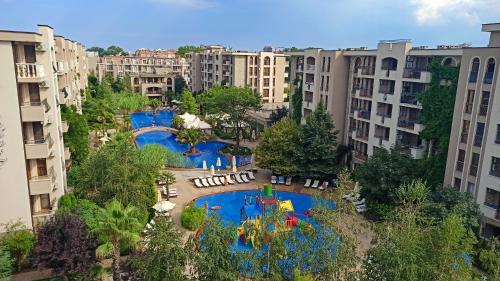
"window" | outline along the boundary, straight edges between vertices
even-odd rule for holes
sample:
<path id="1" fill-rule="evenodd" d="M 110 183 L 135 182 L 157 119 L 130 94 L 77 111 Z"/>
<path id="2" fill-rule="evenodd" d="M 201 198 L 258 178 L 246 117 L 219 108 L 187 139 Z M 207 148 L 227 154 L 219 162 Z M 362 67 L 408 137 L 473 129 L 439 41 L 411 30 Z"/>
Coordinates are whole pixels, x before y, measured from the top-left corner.
<path id="1" fill-rule="evenodd" d="M 249 69 L 249 74 L 252 75 L 253 75 L 253 69 L 251 66 Z"/>
<path id="2" fill-rule="evenodd" d="M 476 153 L 473 153 L 472 156 L 469 173 L 472 176 L 477 176 L 478 167 L 479 163 L 480 155 Z"/>
<path id="3" fill-rule="evenodd" d="M 328 57 L 327 72 L 330 72 L 330 67 L 331 59 L 332 58 Z"/>
<path id="4" fill-rule="evenodd" d="M 500 158 L 494 157 L 492 157 L 492 159 L 490 171 L 490 175 L 497 177 L 500 177 Z"/>
<path id="5" fill-rule="evenodd" d="M 484 131 L 485 127 L 485 123 L 479 122 L 477 122 L 475 138 L 474 139 L 474 146 L 479 147 L 481 147 L 483 139 Z"/>
<path id="6" fill-rule="evenodd" d="M 475 192 L 475 184 L 471 182 L 468 182 L 467 188 L 467 192 L 471 194 L 474 194 Z"/>
<path id="7" fill-rule="evenodd" d="M 249 58 L 250 64 L 253 64 L 253 57 L 251 57 Z"/>
<path id="8" fill-rule="evenodd" d="M 488 109 L 490 96 L 490 92 L 486 91 L 483 91 L 482 94 L 481 102 L 480 106 L 479 115 L 482 116 L 486 116 Z"/>
<path id="9" fill-rule="evenodd" d="M 480 62 L 479 58 L 474 58 L 472 65 L 470 74 L 469 78 L 469 82 L 471 83 L 475 83 L 477 82 L 478 74 L 479 70 Z"/>
<path id="10" fill-rule="evenodd" d="M 325 67 L 326 57 L 323 57 L 322 60 L 322 72 L 324 72 L 325 71 Z"/>
<path id="11" fill-rule="evenodd" d="M 470 122 L 469 120 L 463 120 L 462 130 L 461 137 L 461 143 L 467 143 L 468 135 L 468 133 Z"/>
<path id="12" fill-rule="evenodd" d="M 47 168 L 46 159 L 36 159 L 37 173 L 38 176 L 47 176 Z"/>
<path id="13" fill-rule="evenodd" d="M 497 124 L 497 129 L 495 141 L 496 144 L 500 144 L 500 124 Z"/>
<path id="14" fill-rule="evenodd" d="M 456 178 L 454 179 L 454 183 L 453 185 L 456 190 L 460 191 L 461 184 L 461 180 L 460 178 Z"/>
<path id="15" fill-rule="evenodd" d="M 263 97 L 269 97 L 269 89 L 263 89 Z"/>
<path id="16" fill-rule="evenodd" d="M 327 78 L 326 83 L 326 87 L 325 91 L 329 91 L 329 76 L 325 77 Z"/>
<path id="17" fill-rule="evenodd" d="M 264 84 L 263 82 L 264 86 L 263 84 L 264 87 L 269 87 L 269 85 L 270 79 L 268 78 L 264 78 Z"/>
<path id="18" fill-rule="evenodd" d="M 322 74 L 321 79 L 320 90 L 323 91 L 324 87 L 324 78 L 325 78 Z"/>
<path id="19" fill-rule="evenodd" d="M 264 65 L 270 65 L 270 57 L 266 56 L 264 59 Z"/>
<path id="20" fill-rule="evenodd" d="M 487 188 L 486 191 L 484 205 L 485 205 L 492 208 L 498 209 L 500 206 L 500 192 L 497 191 L 493 189 Z"/>
<path id="21" fill-rule="evenodd" d="M 491 57 L 488 61 L 486 71 L 484 78 L 484 83 L 487 84 L 492 84 L 493 76 L 495 69 L 495 60 L 492 58 Z"/>
<path id="22" fill-rule="evenodd" d="M 50 210 L 51 206 L 50 205 L 50 198 L 49 194 L 41 194 L 40 197 L 40 205 L 42 210 Z"/>
<path id="23" fill-rule="evenodd" d="M 269 76 L 270 74 L 270 68 L 269 67 L 265 67 L 264 70 L 263 75 L 265 76 Z"/>
<path id="24" fill-rule="evenodd" d="M 463 170 L 465 155 L 465 151 L 461 149 L 460 148 L 458 155 L 458 157 L 456 165 L 456 170 L 462 172 Z"/>
<path id="25" fill-rule="evenodd" d="M 473 107 L 474 98 L 475 92 L 474 90 L 468 90 L 466 103 L 465 106 L 465 113 L 470 114 L 471 114 Z"/>

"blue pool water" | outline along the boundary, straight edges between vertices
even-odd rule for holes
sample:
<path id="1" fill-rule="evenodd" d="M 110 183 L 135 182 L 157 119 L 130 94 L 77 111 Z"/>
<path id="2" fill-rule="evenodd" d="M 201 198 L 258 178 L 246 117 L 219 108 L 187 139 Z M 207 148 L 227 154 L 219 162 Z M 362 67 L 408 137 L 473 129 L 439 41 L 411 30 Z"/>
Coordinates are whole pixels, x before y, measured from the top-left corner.
<path id="1" fill-rule="evenodd" d="M 226 143 L 215 141 L 206 141 L 198 144 L 194 147 L 201 154 L 185 156 L 190 159 L 195 168 L 202 168 L 203 164 L 203 160 L 205 160 L 207 164 L 207 168 L 209 168 L 213 165 L 216 169 L 218 168 L 223 169 L 227 166 L 231 166 L 231 159 L 227 159 L 224 155 L 217 152 L 228 145 Z M 189 145 L 180 143 L 176 139 L 176 135 L 165 131 L 150 131 L 141 134 L 136 137 L 136 142 L 139 148 L 149 144 L 159 144 L 171 151 L 179 153 L 183 153 L 189 149 Z M 154 115 L 150 112 L 138 112 L 130 115 L 132 127 L 136 129 L 144 127 L 159 126 L 170 127 L 174 115 L 173 111 L 163 110 Z M 236 157 L 236 165 L 239 166 L 249 164 L 250 160 L 250 156 L 246 157 Z M 217 159 L 221 158 L 221 166 L 217 168 Z"/>

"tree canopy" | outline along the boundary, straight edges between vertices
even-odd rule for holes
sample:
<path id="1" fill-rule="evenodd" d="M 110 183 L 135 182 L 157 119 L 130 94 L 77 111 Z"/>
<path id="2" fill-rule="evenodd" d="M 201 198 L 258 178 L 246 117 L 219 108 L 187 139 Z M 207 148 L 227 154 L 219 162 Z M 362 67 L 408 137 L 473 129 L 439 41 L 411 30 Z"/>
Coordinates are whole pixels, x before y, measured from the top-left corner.
<path id="1" fill-rule="evenodd" d="M 198 105 L 195 99 L 190 91 L 186 89 L 185 88 L 182 92 L 180 99 L 181 105 L 180 103 L 180 108 L 182 112 L 186 112 L 190 114 L 198 114 Z"/>
<path id="2" fill-rule="evenodd" d="M 94 52 L 98 52 L 98 55 L 101 56 L 124 56 L 129 54 L 125 51 L 125 50 L 118 46 L 112 45 L 106 49 L 99 47 L 92 47 L 87 49 L 87 51 Z"/>
<path id="3" fill-rule="evenodd" d="M 186 57 L 187 53 L 194 52 L 192 53 L 197 53 L 202 51 L 203 50 L 201 47 L 197 47 L 192 45 L 184 45 L 186 46 L 182 46 L 178 47 L 177 51 L 177 55 L 178 55 L 182 57 Z"/>
<path id="4" fill-rule="evenodd" d="M 291 110 L 292 114 L 291 116 L 294 121 L 298 124 L 302 123 L 301 122 L 302 116 L 302 85 L 299 81 L 291 98 Z"/>
<path id="5" fill-rule="evenodd" d="M 85 116 L 77 113 L 74 107 L 69 108 L 65 106 L 61 106 L 61 116 L 63 120 L 67 122 L 69 126 L 68 131 L 64 135 L 64 144 L 70 149 L 72 158 L 75 163 L 79 163 L 84 160 L 87 156 L 89 152 L 89 128 Z"/>

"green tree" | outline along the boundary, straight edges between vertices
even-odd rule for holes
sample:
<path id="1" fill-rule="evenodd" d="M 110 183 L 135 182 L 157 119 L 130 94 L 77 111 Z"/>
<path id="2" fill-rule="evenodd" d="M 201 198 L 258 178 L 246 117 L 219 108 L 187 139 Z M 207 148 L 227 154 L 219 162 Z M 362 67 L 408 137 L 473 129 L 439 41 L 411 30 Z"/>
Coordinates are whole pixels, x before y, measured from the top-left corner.
<path id="1" fill-rule="evenodd" d="M 149 105 L 152 109 L 153 110 L 153 114 L 156 114 L 157 110 L 161 105 L 161 101 L 158 99 L 150 99 L 149 104 Z"/>
<path id="2" fill-rule="evenodd" d="M 173 119 L 172 120 L 172 127 L 176 129 L 182 129 L 184 125 L 184 119 L 183 119 L 179 116 L 178 115 L 174 115 Z"/>
<path id="3" fill-rule="evenodd" d="M 32 231 L 27 229 L 22 222 L 18 221 L 18 222 L 9 223 L 4 225 L 4 229 L 5 231 L 2 235 L 0 239 L 0 246 L 2 246 L 9 251 L 11 257 L 13 258 L 15 271 L 19 271 L 24 268 L 29 264 L 29 259 L 35 244 L 35 236 Z"/>
<path id="4" fill-rule="evenodd" d="M 105 49 L 104 48 L 93 46 L 95 47 L 91 47 L 87 49 L 86 50 L 86 51 L 91 52 L 97 52 L 98 54 L 98 56 L 103 56 L 105 52 Z"/>
<path id="5" fill-rule="evenodd" d="M 61 106 L 61 113 L 62 119 L 66 121 L 69 126 L 68 131 L 64 135 L 64 141 L 65 145 L 69 148 L 71 152 L 72 158 L 75 164 L 79 163 L 84 160 L 87 156 L 89 152 L 89 128 L 85 116 L 77 113 L 74 107 L 70 108 L 65 106 Z"/>
<path id="6" fill-rule="evenodd" d="M 301 127 L 299 131 L 299 146 L 297 152 L 300 167 L 302 171 L 303 175 L 324 178 L 328 178 L 334 175 L 337 171 L 339 166 L 336 160 L 337 132 L 330 114 L 326 110 L 321 102 L 317 108 L 306 120 L 306 124 Z"/>
<path id="7" fill-rule="evenodd" d="M 174 80 L 174 84 L 175 94 L 176 96 L 180 96 L 183 91 L 187 88 L 187 84 L 185 80 L 182 76 L 178 75 L 180 76 L 176 76 Z"/>
<path id="8" fill-rule="evenodd" d="M 206 211 L 204 208 L 198 207 L 192 204 L 188 204 L 182 211 L 181 216 L 181 222 L 182 226 L 189 230 L 193 231 L 196 230 L 201 227 L 203 222 L 204 222 L 206 215 Z"/>
<path id="9" fill-rule="evenodd" d="M 105 56 L 124 56 L 129 54 L 125 51 L 125 50 L 118 46 L 112 45 L 111 45 L 104 51 L 102 55 Z"/>
<path id="10" fill-rule="evenodd" d="M 291 114 L 292 118 L 297 124 L 301 124 L 302 114 L 302 82 L 297 82 L 297 84 L 294 93 L 292 94 L 291 101 Z"/>
<path id="11" fill-rule="evenodd" d="M 112 106 L 116 108 L 116 110 L 122 113 L 127 115 L 132 112 L 144 110 L 146 106 L 147 106 L 149 102 L 148 98 L 139 94 L 135 94 L 128 92 L 121 92 L 121 93 L 113 95 L 111 100 Z"/>
<path id="12" fill-rule="evenodd" d="M 186 57 L 187 53 L 193 52 L 194 53 L 198 53 L 202 51 L 203 50 L 201 47 L 197 47 L 192 45 L 187 45 L 183 46 L 180 46 L 177 50 L 177 55 L 178 55 L 182 57 Z"/>
<path id="13" fill-rule="evenodd" d="M 260 167 L 272 170 L 274 173 L 288 175 L 295 175 L 298 173 L 297 158 L 297 152 L 299 144 L 299 127 L 295 122 L 288 118 L 283 118 L 275 124 L 264 131 L 255 150 L 256 161 Z"/>
<path id="14" fill-rule="evenodd" d="M 115 127 L 115 120 L 114 118 L 115 110 L 110 100 L 104 99 L 90 99 L 85 101 L 82 108 L 83 109 L 83 113 L 87 121 L 89 128 L 93 130 L 98 130 L 104 133 L 108 129 Z"/>
<path id="15" fill-rule="evenodd" d="M 182 234 L 177 228 L 174 222 L 168 218 L 164 217 L 156 217 L 151 227 L 146 229 L 143 241 L 141 244 L 141 250 L 136 253 L 131 259 L 131 263 L 136 275 L 146 281 L 164 281 L 175 280 L 181 281 L 189 279 L 184 274 L 185 268 L 187 264 L 187 254 L 183 247 Z"/>
<path id="16" fill-rule="evenodd" d="M 492 238 L 486 242 L 486 247 L 480 249 L 478 254 L 478 258 L 480 263 L 480 267 L 485 270 L 488 274 L 491 280 L 500 280 L 500 244 L 497 238 Z"/>
<path id="17" fill-rule="evenodd" d="M 12 269 L 13 261 L 11 258 L 9 251 L 2 246 L 0 246 L 0 281 L 6 281 L 10 280 L 10 276 L 12 272 Z"/>
<path id="18" fill-rule="evenodd" d="M 121 280 L 120 275 L 120 246 L 134 247 L 139 242 L 140 238 L 140 232 L 143 227 L 138 218 L 138 213 L 136 208 L 132 206 L 123 207 L 122 204 L 117 201 L 113 200 L 102 209 L 96 229 L 93 230 L 102 244 L 96 249 L 97 255 L 101 257 L 112 257 L 113 261 L 112 269 L 113 271 L 113 280 L 117 281 Z"/>
<path id="19" fill-rule="evenodd" d="M 170 171 L 166 170 L 162 170 L 164 171 L 161 171 L 158 177 L 158 180 L 163 183 L 165 184 L 167 196 L 167 199 L 168 201 L 170 196 L 169 185 L 175 183 L 176 179 L 175 174 Z"/>
<path id="20" fill-rule="evenodd" d="M 200 129 L 188 128 L 190 129 L 185 129 L 178 132 L 177 135 L 177 140 L 182 143 L 188 144 L 190 149 L 186 152 L 190 154 L 195 154 L 196 150 L 195 145 L 203 140 L 203 133 Z"/>
<path id="21" fill-rule="evenodd" d="M 262 109 L 260 94 L 253 92 L 250 88 L 236 87 L 229 87 L 213 86 L 207 93 L 203 94 L 202 100 L 205 109 L 208 113 L 226 115 L 228 116 L 228 122 L 234 126 L 235 130 L 235 136 L 237 150 L 240 148 L 240 142 L 242 134 L 242 129 L 245 124 L 245 120 L 247 120 L 247 113 L 251 110 L 256 111 Z"/>
<path id="22" fill-rule="evenodd" d="M 186 89 L 185 88 L 182 92 L 180 100 L 181 104 L 180 103 L 180 108 L 182 112 L 186 112 L 190 114 L 197 114 L 198 112 L 198 106 L 195 99 L 190 91 Z"/>

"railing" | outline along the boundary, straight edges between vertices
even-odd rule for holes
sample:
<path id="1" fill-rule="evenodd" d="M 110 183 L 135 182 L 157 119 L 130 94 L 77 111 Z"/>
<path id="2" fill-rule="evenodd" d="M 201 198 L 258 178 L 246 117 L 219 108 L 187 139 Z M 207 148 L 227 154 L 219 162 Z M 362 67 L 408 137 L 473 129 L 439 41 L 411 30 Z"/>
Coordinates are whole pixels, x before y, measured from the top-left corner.
<path id="1" fill-rule="evenodd" d="M 500 164 L 496 163 L 498 164 L 492 164 L 490 171 L 490 173 L 489 174 L 496 177 L 500 177 Z"/>
<path id="2" fill-rule="evenodd" d="M 478 78 L 478 72 L 471 72 L 469 78 L 469 83 L 476 83 Z"/>
<path id="3" fill-rule="evenodd" d="M 303 72 L 302 71 L 304 70 L 304 66 L 303 65 L 299 65 L 298 67 L 297 65 L 297 71 Z"/>
<path id="4" fill-rule="evenodd" d="M 470 102 L 466 102 L 465 107 L 465 113 L 470 114 L 472 111 L 473 105 L 474 104 Z"/>
<path id="5" fill-rule="evenodd" d="M 474 146 L 479 147 L 483 146 L 482 145 L 483 137 L 483 135 L 475 135 L 474 140 Z"/>
<path id="6" fill-rule="evenodd" d="M 368 134 L 366 134 L 361 130 L 356 130 L 356 137 L 361 139 L 368 140 Z"/>
<path id="7" fill-rule="evenodd" d="M 415 105 L 417 105 L 417 101 L 418 102 L 416 94 L 414 93 L 407 92 L 403 92 L 401 97 L 400 102 L 403 103 Z"/>
<path id="8" fill-rule="evenodd" d="M 383 94 L 387 94 L 392 95 L 394 94 L 394 89 L 389 88 L 391 87 L 385 86 L 381 86 L 379 89 L 379 93 Z"/>
<path id="9" fill-rule="evenodd" d="M 307 86 L 307 90 L 311 90 L 311 87 L 313 87 L 313 83 L 315 82 L 305 82 L 306 86 Z"/>
<path id="10" fill-rule="evenodd" d="M 457 161 L 456 166 L 456 170 L 462 172 L 464 167 L 464 162 L 462 161 Z"/>
<path id="11" fill-rule="evenodd" d="M 471 164 L 469 172 L 469 174 L 473 176 L 477 176 L 478 166 L 477 164 Z"/>
<path id="12" fill-rule="evenodd" d="M 416 79 L 420 79 L 422 71 L 426 71 L 424 70 L 420 70 L 408 68 L 405 68 L 403 72 L 403 78 Z"/>
<path id="13" fill-rule="evenodd" d="M 361 118 L 365 119 L 370 120 L 370 118 L 371 112 L 367 110 L 363 109 L 358 109 L 358 114 L 356 115 L 360 118 Z"/>
<path id="14" fill-rule="evenodd" d="M 461 136 L 461 143 L 467 143 L 468 138 L 468 134 L 466 134 L 462 133 Z"/>
<path id="15" fill-rule="evenodd" d="M 368 158 L 368 156 L 363 152 L 359 151 L 355 151 L 354 155 L 355 157 L 356 158 L 362 160 L 367 160 Z"/>
<path id="16" fill-rule="evenodd" d="M 37 102 L 25 101 L 27 102 L 23 102 L 22 105 L 23 106 L 41 106 L 42 104 L 42 102 Z"/>
<path id="17" fill-rule="evenodd" d="M 44 72 L 43 65 L 34 63 L 16 63 L 16 66 L 17 78 L 41 78 L 44 76 Z"/>
<path id="18" fill-rule="evenodd" d="M 360 90 L 360 94 L 358 94 L 362 97 L 367 97 L 371 98 L 373 95 L 373 89 L 371 88 L 361 88 Z"/>
<path id="19" fill-rule="evenodd" d="M 482 116 L 486 116 L 487 114 L 488 108 L 488 104 L 481 104 L 480 106 L 479 115 Z"/>
<path id="20" fill-rule="evenodd" d="M 403 119 L 399 119 L 398 122 L 398 126 L 401 127 L 413 130 L 414 129 L 414 125 L 418 122 L 415 120 Z"/>
<path id="21" fill-rule="evenodd" d="M 312 100 L 308 101 L 310 100 L 304 100 L 304 101 L 306 105 L 306 107 L 310 107 L 310 105 L 312 102 Z"/>
<path id="22" fill-rule="evenodd" d="M 24 143 L 27 144 L 42 144 L 46 143 L 46 139 L 42 137 L 43 138 L 29 139 L 24 140 Z"/>
<path id="23" fill-rule="evenodd" d="M 306 65 L 306 70 L 313 71 L 315 70 L 315 65 L 309 64 Z"/>

